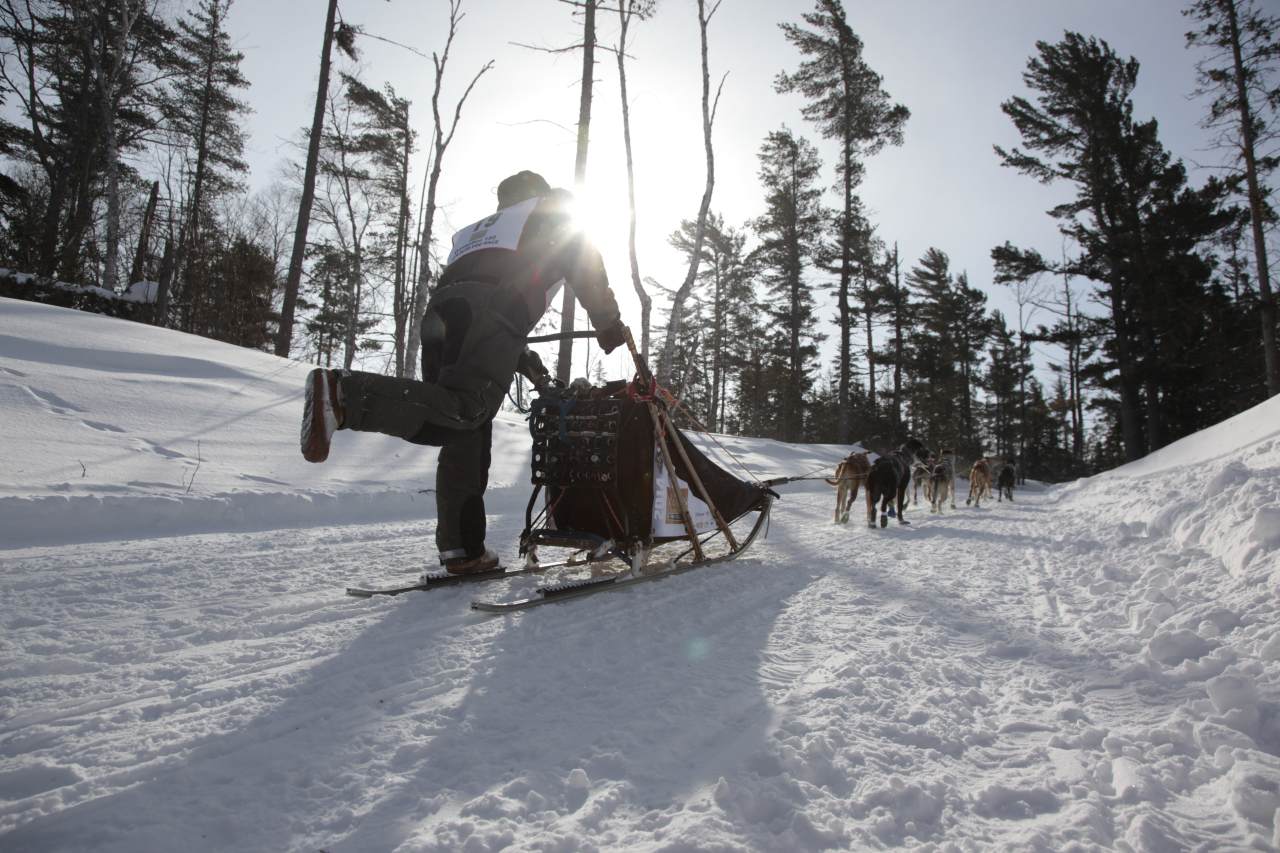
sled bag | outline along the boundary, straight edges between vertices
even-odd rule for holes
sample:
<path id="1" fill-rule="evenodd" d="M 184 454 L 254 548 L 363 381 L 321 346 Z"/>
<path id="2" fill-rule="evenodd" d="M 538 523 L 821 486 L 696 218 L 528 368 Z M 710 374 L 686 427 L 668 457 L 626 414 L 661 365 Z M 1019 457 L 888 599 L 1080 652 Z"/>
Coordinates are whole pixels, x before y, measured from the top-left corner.
<path id="1" fill-rule="evenodd" d="M 673 461 L 678 481 L 671 484 L 655 438 L 653 422 L 645 402 L 631 399 L 624 389 L 606 397 L 602 388 L 590 399 L 534 398 L 529 419 L 533 436 L 532 483 L 545 488 L 548 530 L 587 534 L 621 543 L 653 544 L 687 538 L 675 489 L 683 493 L 698 533 L 711 533 L 717 529 L 709 508 L 688 481 L 688 472 L 678 453 Z M 736 478 L 711 461 L 674 426 L 668 441 L 679 440 L 710 496 L 727 523 L 761 506 L 764 488 Z"/>

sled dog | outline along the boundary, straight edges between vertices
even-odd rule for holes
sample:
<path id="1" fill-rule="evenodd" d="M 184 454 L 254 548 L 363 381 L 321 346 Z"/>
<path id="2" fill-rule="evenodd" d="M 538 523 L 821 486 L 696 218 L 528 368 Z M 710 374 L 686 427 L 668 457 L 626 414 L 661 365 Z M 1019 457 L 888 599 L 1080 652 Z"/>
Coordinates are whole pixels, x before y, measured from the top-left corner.
<path id="1" fill-rule="evenodd" d="M 949 462 L 943 460 L 934 464 L 930 472 L 930 477 L 927 489 L 931 507 L 931 513 L 941 512 L 949 498 L 954 509 L 954 497 L 952 493 L 952 484 L 954 479 Z"/>
<path id="2" fill-rule="evenodd" d="M 928 458 L 929 452 L 919 440 L 913 438 L 904 443 L 901 448 L 878 458 L 873 465 L 868 479 L 867 500 L 867 521 L 869 527 L 875 528 L 876 504 L 880 503 L 880 527 L 887 527 L 889 514 L 894 512 L 891 502 L 896 498 L 896 516 L 900 524 L 909 524 L 904 517 L 907 490 L 911 482 L 911 466 L 917 460 Z"/>
<path id="3" fill-rule="evenodd" d="M 912 466 L 912 481 L 913 495 L 912 504 L 917 506 L 921 488 L 924 487 L 926 501 L 931 501 L 930 484 L 930 466 L 928 462 L 917 460 Z"/>
<path id="4" fill-rule="evenodd" d="M 1016 470 L 1014 465 L 1010 464 L 1006 464 L 1000 470 L 997 476 L 997 498 L 1000 503 L 1005 497 L 1011 502 L 1013 501 L 1013 491 L 1016 479 Z"/>
<path id="5" fill-rule="evenodd" d="M 989 461 L 985 458 L 981 458 L 974 462 L 970 472 L 970 485 L 969 496 L 966 500 L 966 507 L 972 503 L 975 507 L 980 506 L 980 501 L 984 496 L 989 498 L 991 491 L 991 469 Z"/>
<path id="6" fill-rule="evenodd" d="M 836 466 L 835 479 L 827 478 L 826 483 L 837 487 L 835 523 L 848 523 L 851 507 L 856 499 L 871 470 L 871 464 L 865 452 L 852 452 Z"/>

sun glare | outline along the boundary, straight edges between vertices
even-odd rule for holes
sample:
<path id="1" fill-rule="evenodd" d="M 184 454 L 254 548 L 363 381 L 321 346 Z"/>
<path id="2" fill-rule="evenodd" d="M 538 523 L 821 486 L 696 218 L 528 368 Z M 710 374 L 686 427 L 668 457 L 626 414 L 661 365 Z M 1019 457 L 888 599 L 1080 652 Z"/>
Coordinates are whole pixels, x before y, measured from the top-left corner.
<path id="1" fill-rule="evenodd" d="M 574 228 L 583 232 L 594 245 L 607 257 L 620 248 L 625 253 L 628 222 L 625 200 L 607 197 L 595 191 L 593 187 L 589 186 L 584 189 L 575 192 L 571 215 Z"/>

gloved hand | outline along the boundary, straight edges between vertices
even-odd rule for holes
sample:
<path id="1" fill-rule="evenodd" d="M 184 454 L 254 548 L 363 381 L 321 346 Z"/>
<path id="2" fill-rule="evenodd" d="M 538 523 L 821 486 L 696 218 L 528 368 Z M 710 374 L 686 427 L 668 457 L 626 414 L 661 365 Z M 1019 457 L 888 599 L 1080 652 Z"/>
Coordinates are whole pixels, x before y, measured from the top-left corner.
<path id="1" fill-rule="evenodd" d="M 628 331 L 627 327 L 619 319 L 606 328 L 597 331 L 597 339 L 603 351 L 607 354 L 626 343 Z"/>
<path id="2" fill-rule="evenodd" d="M 526 347 L 519 358 L 517 365 L 517 371 L 531 382 L 535 388 L 540 391 L 551 382 L 552 378 L 544 366 L 538 354 L 532 350 Z"/>

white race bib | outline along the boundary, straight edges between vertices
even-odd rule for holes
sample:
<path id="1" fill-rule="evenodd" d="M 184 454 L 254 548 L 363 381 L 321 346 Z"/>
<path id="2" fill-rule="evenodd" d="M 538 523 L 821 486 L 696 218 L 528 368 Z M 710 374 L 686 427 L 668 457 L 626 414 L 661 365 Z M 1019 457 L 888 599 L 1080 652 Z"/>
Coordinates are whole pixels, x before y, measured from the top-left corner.
<path id="1" fill-rule="evenodd" d="M 452 249 L 447 260 L 447 265 L 472 252 L 489 249 L 501 249 L 515 251 L 518 247 L 520 238 L 527 220 L 540 201 L 540 197 L 535 197 L 500 210 L 488 217 L 464 228 L 454 235 Z"/>

